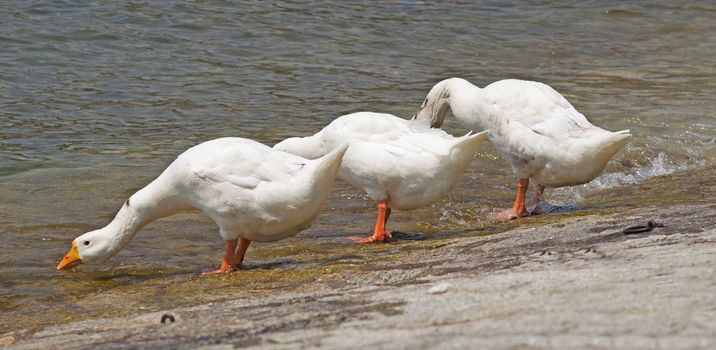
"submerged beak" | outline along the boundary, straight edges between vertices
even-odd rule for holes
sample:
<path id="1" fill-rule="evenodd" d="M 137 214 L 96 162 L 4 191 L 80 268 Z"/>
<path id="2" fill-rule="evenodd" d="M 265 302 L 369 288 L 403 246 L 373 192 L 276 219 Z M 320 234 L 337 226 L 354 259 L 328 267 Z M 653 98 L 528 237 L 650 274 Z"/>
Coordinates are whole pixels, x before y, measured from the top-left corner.
<path id="1" fill-rule="evenodd" d="M 72 246 L 70 250 L 59 263 L 57 266 L 57 270 L 64 270 L 80 265 L 82 262 L 80 257 L 78 251 L 75 241 L 73 241 Z"/>

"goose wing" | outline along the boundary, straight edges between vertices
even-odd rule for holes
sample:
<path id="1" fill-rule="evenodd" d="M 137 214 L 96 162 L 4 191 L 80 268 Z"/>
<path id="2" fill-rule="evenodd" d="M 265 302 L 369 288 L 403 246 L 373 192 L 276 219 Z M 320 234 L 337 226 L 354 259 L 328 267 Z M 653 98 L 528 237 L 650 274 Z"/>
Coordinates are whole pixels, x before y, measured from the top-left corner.
<path id="1" fill-rule="evenodd" d="M 216 182 L 229 183 L 247 189 L 253 189 L 263 182 L 273 181 L 284 182 L 290 181 L 291 177 L 305 165 L 307 160 L 301 157 L 291 154 L 274 150 L 264 145 L 254 141 L 237 138 L 218 139 L 212 146 L 201 151 L 198 158 L 190 166 L 195 176 L 200 179 Z"/>
<path id="2" fill-rule="evenodd" d="M 506 117 L 510 122 L 517 122 L 530 129 L 536 133 L 550 138 L 556 141 L 560 141 L 573 137 L 578 137 L 586 130 L 594 126 L 560 94 L 548 85 L 537 82 L 517 80 L 503 80 L 487 86 L 485 90 L 489 103 L 499 108 L 499 113 Z"/>
<path id="3" fill-rule="evenodd" d="M 383 142 L 387 140 L 395 139 L 402 135 L 413 132 L 407 120 L 387 114 L 368 112 L 359 112 L 342 116 L 338 118 L 321 131 L 322 137 L 328 138 L 333 142 L 339 144 L 343 142 L 354 140 L 369 142 Z"/>

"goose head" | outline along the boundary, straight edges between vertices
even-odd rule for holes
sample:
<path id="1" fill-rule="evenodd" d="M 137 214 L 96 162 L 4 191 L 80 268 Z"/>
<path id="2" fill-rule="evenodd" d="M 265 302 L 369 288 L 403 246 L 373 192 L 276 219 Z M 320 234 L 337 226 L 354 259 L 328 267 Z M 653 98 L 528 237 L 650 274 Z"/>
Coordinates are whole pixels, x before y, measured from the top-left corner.
<path id="1" fill-rule="evenodd" d="M 452 112 L 453 115 L 467 125 L 471 125 L 475 115 L 475 104 L 481 100 L 480 93 L 481 89 L 464 79 L 453 77 L 442 81 L 433 86 L 413 118 L 419 120 L 429 123 L 432 128 L 440 128 L 448 112 Z"/>
<path id="2" fill-rule="evenodd" d="M 412 119 L 420 120 L 429 123 L 431 127 L 440 128 L 446 115 L 450 110 L 450 96 L 449 79 L 440 82 L 433 86 Z"/>
<path id="3" fill-rule="evenodd" d="M 84 263 L 93 264 L 102 264 L 108 260 L 121 249 L 111 237 L 106 227 L 101 229 L 88 232 L 76 238 L 72 243 L 71 248 L 57 266 L 57 270 L 66 270 L 77 266 Z"/>

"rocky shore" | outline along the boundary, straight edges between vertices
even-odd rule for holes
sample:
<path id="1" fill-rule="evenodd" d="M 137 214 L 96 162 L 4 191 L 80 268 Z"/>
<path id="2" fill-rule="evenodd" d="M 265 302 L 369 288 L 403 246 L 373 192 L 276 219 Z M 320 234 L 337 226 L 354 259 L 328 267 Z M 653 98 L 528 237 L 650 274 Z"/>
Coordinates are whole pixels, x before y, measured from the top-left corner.
<path id="1" fill-rule="evenodd" d="M 33 330 L 16 331 L 0 335 L 0 344 L 10 349 L 65 348 L 119 348 L 223 349 L 259 347 L 273 349 L 313 348 L 411 348 L 450 348 L 545 349 L 549 348 L 672 349 L 716 349 L 716 195 L 713 167 L 652 181 L 614 193 L 615 201 L 595 210 L 551 214 L 510 223 L 504 232 L 485 234 L 479 230 L 467 235 L 422 240 L 396 254 L 378 254 L 379 259 L 359 262 L 356 268 L 327 273 L 295 290 L 271 290 L 262 295 L 126 317 L 94 319 Z M 648 232 L 628 235 L 621 231 L 628 226 L 646 224 L 650 219 L 664 225 Z M 619 204 L 620 197 L 643 198 L 650 197 L 637 206 Z M 159 322 L 166 312 L 175 317 L 175 322 Z M 396 234 L 397 239 L 412 240 L 416 236 Z"/>

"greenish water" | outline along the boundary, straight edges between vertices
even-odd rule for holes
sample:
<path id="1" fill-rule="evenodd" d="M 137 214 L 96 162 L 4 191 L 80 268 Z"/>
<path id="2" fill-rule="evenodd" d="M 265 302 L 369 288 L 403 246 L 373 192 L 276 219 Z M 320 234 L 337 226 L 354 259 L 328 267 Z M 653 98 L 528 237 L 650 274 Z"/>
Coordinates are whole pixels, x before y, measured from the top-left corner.
<path id="1" fill-rule="evenodd" d="M 656 176 L 708 166 L 716 161 L 716 7 L 711 3 L 621 3 L 503 5 L 499 3 L 433 4 L 409 1 L 386 4 L 213 3 L 168 1 L 152 3 L 88 2 L 21 2 L 0 4 L 0 239 L 0 332 L 97 316 L 152 310 L 231 297 L 261 296 L 262 291 L 296 288 L 324 274 L 355 270 L 381 252 L 383 258 L 412 247 L 423 249 L 457 234 L 488 234 L 508 227 L 489 223 L 488 215 L 512 202 L 514 181 L 509 168 L 489 146 L 483 149 L 453 195 L 431 207 L 393 215 L 388 229 L 423 232 L 430 238 L 422 243 L 398 242 L 387 247 L 357 246 L 342 238 L 369 231 L 375 215 L 369 200 L 342 183 L 314 226 L 293 239 L 251 247 L 246 260 L 250 269 L 230 277 L 196 278 L 198 271 L 217 264 L 224 249 L 213 223 L 197 213 L 178 215 L 149 225 L 102 271 L 83 270 L 60 274 L 54 268 L 75 236 L 106 224 L 128 196 L 154 178 L 179 152 L 196 143 L 223 136 L 245 137 L 272 144 L 288 136 L 311 134 L 337 116 L 366 109 L 410 118 L 434 82 L 457 75 L 481 86 L 505 77 L 538 80 L 554 86 L 594 123 L 611 130 L 631 129 L 634 137 L 626 149 L 615 157 L 604 175 L 586 186 L 550 191 L 550 200 L 588 211 L 637 204 L 637 199 L 613 200 L 617 195 Z M 673 200 L 700 196 L 696 187 L 685 187 Z M 449 119 L 446 129 L 457 134 L 465 132 Z"/>

